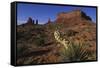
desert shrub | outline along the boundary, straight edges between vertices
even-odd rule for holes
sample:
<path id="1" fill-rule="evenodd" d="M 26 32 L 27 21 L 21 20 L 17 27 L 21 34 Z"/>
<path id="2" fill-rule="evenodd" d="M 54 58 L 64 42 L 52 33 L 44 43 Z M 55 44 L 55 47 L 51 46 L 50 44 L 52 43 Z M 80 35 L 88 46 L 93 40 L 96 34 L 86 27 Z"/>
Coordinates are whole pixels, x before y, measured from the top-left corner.
<path id="1" fill-rule="evenodd" d="M 68 37 L 70 36 L 74 36 L 79 32 L 77 32 L 73 30 L 68 30 L 67 29 L 66 34 Z"/>
<path id="2" fill-rule="evenodd" d="M 41 34 L 37 34 L 33 39 L 33 42 L 38 46 L 44 46 L 46 38 L 46 35 L 42 33 L 39 33 Z"/>
<path id="3" fill-rule="evenodd" d="M 59 30 L 65 27 L 63 23 L 51 23 L 53 24 L 49 24 L 48 27 L 49 29 L 54 30 Z"/>
<path id="4" fill-rule="evenodd" d="M 25 32 L 17 32 L 17 38 L 18 40 L 24 37 L 23 34 Z"/>
<path id="5" fill-rule="evenodd" d="M 66 50 L 63 48 L 61 51 L 61 55 L 64 59 L 62 60 L 68 62 L 73 61 L 83 61 L 90 60 L 90 54 L 87 50 L 87 45 L 84 44 L 86 43 L 81 43 L 77 44 L 74 42 L 70 42 L 68 46 L 68 49 Z M 92 55 L 94 55 L 93 53 Z M 91 59 L 92 61 L 92 58 Z"/>
<path id="6" fill-rule="evenodd" d="M 32 36 L 30 32 L 26 31 L 27 32 L 17 32 L 17 40 L 27 40 L 31 38 Z"/>
<path id="7" fill-rule="evenodd" d="M 44 44 L 44 39 L 42 38 L 36 38 L 34 41 L 36 45 L 41 46 L 45 45 Z"/>
<path id="8" fill-rule="evenodd" d="M 18 57 L 22 56 L 22 55 L 24 52 L 25 51 L 29 48 L 28 47 L 21 44 L 19 45 L 21 46 L 17 46 L 17 55 Z"/>

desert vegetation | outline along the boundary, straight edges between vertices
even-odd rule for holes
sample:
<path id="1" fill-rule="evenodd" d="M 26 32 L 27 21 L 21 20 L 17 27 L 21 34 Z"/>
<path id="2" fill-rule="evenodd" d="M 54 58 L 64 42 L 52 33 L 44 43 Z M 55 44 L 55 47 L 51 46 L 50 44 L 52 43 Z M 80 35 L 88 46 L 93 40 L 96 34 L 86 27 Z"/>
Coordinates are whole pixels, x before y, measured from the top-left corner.
<path id="1" fill-rule="evenodd" d="M 65 14 L 66 19 L 64 19 L 60 16 L 57 17 L 56 21 L 51 22 L 50 20 L 49 23 L 43 24 L 38 24 L 38 20 L 37 23 L 37 24 L 32 23 L 32 19 L 30 17 L 29 20 L 28 19 L 27 23 L 20 25 L 17 26 L 17 63 L 18 65 L 27 64 L 33 64 L 50 63 L 68 62 L 79 61 L 83 61 L 96 60 L 96 24 L 91 22 L 93 21 L 89 18 L 91 17 L 86 16 L 86 14 L 82 12 L 83 14 L 84 15 L 79 15 L 79 17 L 72 17 L 72 19 L 70 15 L 70 17 L 65 13 L 63 13 L 63 15 Z M 85 17 L 80 17 L 80 16 L 84 16 Z M 74 16 L 77 14 L 73 15 Z M 76 14 L 76 11 L 75 12 Z M 87 19 L 88 18 L 90 19 Z"/>

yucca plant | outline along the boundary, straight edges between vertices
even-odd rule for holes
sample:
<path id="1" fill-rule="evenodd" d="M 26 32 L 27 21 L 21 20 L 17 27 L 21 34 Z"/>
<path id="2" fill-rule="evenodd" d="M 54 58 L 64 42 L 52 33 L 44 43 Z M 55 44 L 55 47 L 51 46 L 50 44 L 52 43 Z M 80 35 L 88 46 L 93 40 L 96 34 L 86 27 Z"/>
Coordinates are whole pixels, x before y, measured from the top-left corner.
<path id="1" fill-rule="evenodd" d="M 54 34 L 55 40 L 64 48 L 62 48 L 60 53 L 63 58 L 64 58 L 63 61 L 65 62 L 76 61 L 80 61 L 93 60 L 92 58 L 96 59 L 95 58 L 95 55 L 92 51 L 88 51 L 89 47 L 89 43 L 88 45 L 87 42 L 83 41 L 85 40 L 81 38 L 81 39 L 74 40 L 74 39 L 67 37 L 63 37 L 59 31 L 58 30 L 54 32 Z M 92 52 L 92 54 L 90 53 Z M 93 57 L 93 55 L 94 55 L 94 56 Z"/>
<path id="2" fill-rule="evenodd" d="M 73 61 L 84 61 L 88 60 L 89 54 L 89 52 L 87 50 L 87 45 L 84 43 L 80 43 L 76 44 L 75 42 L 70 42 L 68 46 L 67 45 L 68 49 L 67 50 L 63 48 L 61 52 L 61 54 L 63 57 L 64 59 L 62 60 L 66 62 Z"/>

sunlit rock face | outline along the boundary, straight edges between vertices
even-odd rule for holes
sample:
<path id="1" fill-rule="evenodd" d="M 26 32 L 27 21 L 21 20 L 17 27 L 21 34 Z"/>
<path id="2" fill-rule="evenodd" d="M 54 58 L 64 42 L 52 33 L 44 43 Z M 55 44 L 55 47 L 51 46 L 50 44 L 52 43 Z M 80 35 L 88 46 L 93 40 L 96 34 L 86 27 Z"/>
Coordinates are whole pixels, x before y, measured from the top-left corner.
<path id="1" fill-rule="evenodd" d="M 74 10 L 70 12 L 64 12 L 58 13 L 57 17 L 55 22 L 60 23 L 67 23 L 67 24 L 74 20 L 75 21 L 87 20 L 91 20 L 89 21 L 93 20 L 88 16 L 85 14 L 86 13 L 80 10 Z"/>

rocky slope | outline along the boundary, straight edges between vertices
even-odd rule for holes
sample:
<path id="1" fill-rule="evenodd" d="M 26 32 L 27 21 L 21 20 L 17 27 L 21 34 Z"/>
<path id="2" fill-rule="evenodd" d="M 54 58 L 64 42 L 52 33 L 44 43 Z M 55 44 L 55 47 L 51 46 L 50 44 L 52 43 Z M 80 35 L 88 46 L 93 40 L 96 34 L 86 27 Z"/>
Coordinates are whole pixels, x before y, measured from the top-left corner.
<path id="1" fill-rule="evenodd" d="M 64 39 L 68 40 L 70 42 L 81 43 L 85 43 L 86 47 L 86 51 L 87 53 L 84 52 L 86 55 L 92 53 L 93 53 L 93 56 L 89 55 L 87 59 L 83 59 L 86 60 L 96 60 L 96 29 L 96 24 L 91 21 L 93 20 L 82 11 L 78 10 L 74 10 L 76 11 L 66 12 L 62 12 L 58 14 L 56 20 L 52 22 L 49 18 L 49 20 L 47 24 L 42 25 L 38 24 L 34 24 L 34 23 L 30 17 L 26 24 L 18 25 L 17 28 L 17 64 L 31 64 L 48 63 L 54 63 L 65 62 L 76 61 L 78 60 L 73 60 L 67 59 L 69 60 L 64 60 L 65 58 L 61 55 L 64 49 L 62 45 L 58 42 L 56 40 L 54 36 L 54 32 L 58 30 L 61 35 L 61 38 Z"/>

